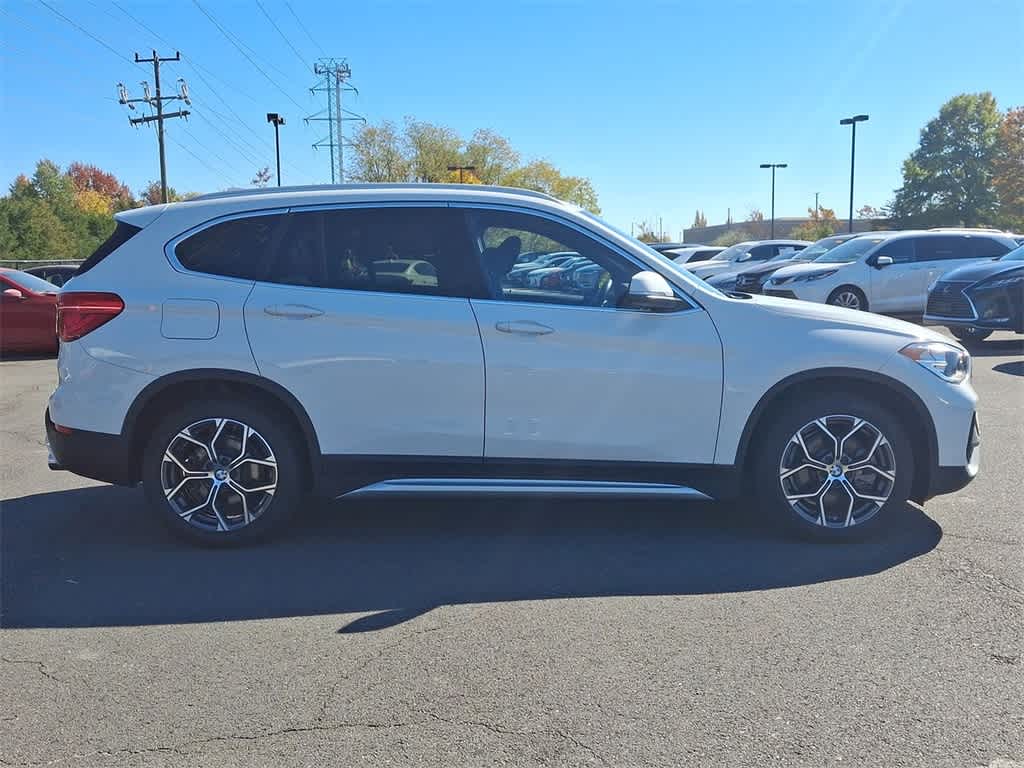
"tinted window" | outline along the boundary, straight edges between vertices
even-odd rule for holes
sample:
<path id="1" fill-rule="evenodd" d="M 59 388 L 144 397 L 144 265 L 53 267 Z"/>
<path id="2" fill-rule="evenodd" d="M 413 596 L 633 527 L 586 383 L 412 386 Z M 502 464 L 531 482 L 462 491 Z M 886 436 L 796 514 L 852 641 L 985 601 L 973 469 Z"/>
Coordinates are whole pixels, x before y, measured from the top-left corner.
<path id="1" fill-rule="evenodd" d="M 78 268 L 77 274 L 83 274 L 107 257 L 111 253 L 125 243 L 136 234 L 142 230 L 138 227 L 118 221 L 114 231 Z"/>
<path id="2" fill-rule="evenodd" d="M 771 258 L 776 252 L 776 247 L 772 245 L 758 245 L 749 249 L 747 253 L 740 255 L 736 262 L 743 263 L 755 261 L 762 261 Z"/>
<path id="3" fill-rule="evenodd" d="M 916 261 L 935 261 L 969 257 L 970 253 L 967 237 L 957 236 L 933 236 L 916 238 Z"/>
<path id="4" fill-rule="evenodd" d="M 970 251 L 971 258 L 994 258 L 999 257 L 1009 252 L 1010 248 L 998 241 L 991 238 L 983 237 L 969 237 Z"/>
<path id="5" fill-rule="evenodd" d="M 860 237 L 845 242 L 831 249 L 813 260 L 820 263 L 849 263 L 856 260 L 870 249 L 885 243 L 884 238 L 868 237 Z M 880 247 L 880 251 L 885 249 Z"/>
<path id="6" fill-rule="evenodd" d="M 615 308 L 627 290 L 631 278 L 640 268 L 602 244 L 570 227 L 542 217 L 512 212 L 481 210 L 468 210 L 467 215 L 471 235 L 490 289 L 491 297 L 514 301 L 524 301 Z M 533 260 L 524 264 L 516 261 L 522 251 L 535 251 Z M 558 253 L 558 258 L 546 259 L 544 255 Z"/>
<path id="7" fill-rule="evenodd" d="M 274 255 L 280 246 L 284 231 L 284 213 L 232 219 L 216 224 L 200 231 L 177 244 L 174 254 L 185 269 L 211 274 L 254 280 L 265 280 L 270 271 Z"/>
<path id="8" fill-rule="evenodd" d="M 51 293 L 59 291 L 59 287 L 42 278 L 23 272 L 14 270 L 5 273 L 5 277 L 13 284 L 37 293 Z"/>
<path id="9" fill-rule="evenodd" d="M 885 242 L 878 250 L 875 254 L 875 257 L 883 255 L 888 256 L 897 264 L 904 263 L 909 263 L 915 261 L 915 239 L 909 238 L 902 238 Z M 859 238 L 861 239 L 851 241 L 846 245 L 851 245 L 867 238 Z M 819 259 L 819 261 L 827 260 L 829 254 L 827 253 L 823 259 Z M 840 246 L 833 250 L 837 251 L 846 246 Z M 921 260 L 919 253 L 916 260 Z"/>
<path id="10" fill-rule="evenodd" d="M 341 289 L 465 297 L 476 297 L 484 295 L 478 266 L 472 257 L 460 214 L 441 207 L 401 208 L 373 208 L 334 209 L 293 213 L 287 217 L 286 230 L 270 280 L 284 284 Z"/>

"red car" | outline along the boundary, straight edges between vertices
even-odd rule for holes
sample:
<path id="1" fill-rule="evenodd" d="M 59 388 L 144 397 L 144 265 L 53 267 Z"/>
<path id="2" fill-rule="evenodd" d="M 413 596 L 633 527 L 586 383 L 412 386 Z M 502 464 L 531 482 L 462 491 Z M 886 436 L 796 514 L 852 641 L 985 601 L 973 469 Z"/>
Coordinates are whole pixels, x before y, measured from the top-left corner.
<path id="1" fill-rule="evenodd" d="M 58 287 L 38 277 L 15 269 L 0 268 L 0 287 L 2 291 L 0 298 L 0 353 L 22 352 L 41 353 L 54 353 L 58 347 L 56 331 L 56 311 Z"/>

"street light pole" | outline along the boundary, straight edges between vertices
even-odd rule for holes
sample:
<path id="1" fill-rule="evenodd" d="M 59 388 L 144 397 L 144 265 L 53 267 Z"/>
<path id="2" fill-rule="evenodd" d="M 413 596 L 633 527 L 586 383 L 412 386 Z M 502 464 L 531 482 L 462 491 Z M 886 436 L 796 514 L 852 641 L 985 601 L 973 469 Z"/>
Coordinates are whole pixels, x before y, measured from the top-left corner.
<path id="1" fill-rule="evenodd" d="M 462 184 L 463 182 L 463 175 L 464 171 L 475 171 L 476 168 L 475 165 L 450 165 L 446 167 L 448 171 L 459 171 L 459 183 Z"/>
<path id="2" fill-rule="evenodd" d="M 275 130 L 276 171 L 277 185 L 279 188 L 281 185 L 281 167 L 280 156 L 279 133 L 279 126 L 285 124 L 285 119 L 277 113 L 267 113 L 266 117 L 268 123 L 273 123 Z"/>
<path id="3" fill-rule="evenodd" d="M 786 163 L 762 163 L 759 167 L 763 169 L 770 168 L 772 172 L 771 193 L 771 210 L 770 233 L 770 239 L 774 239 L 775 200 L 775 173 L 777 168 L 784 168 L 788 167 Z"/>
<path id="4" fill-rule="evenodd" d="M 853 232 L 854 181 L 855 159 L 856 129 L 856 123 L 869 120 L 869 116 L 865 114 L 861 114 L 848 118 L 840 119 L 840 125 L 850 125 L 852 129 L 851 140 L 851 161 L 850 184 L 849 211 L 849 223 L 848 228 L 849 234 Z"/>

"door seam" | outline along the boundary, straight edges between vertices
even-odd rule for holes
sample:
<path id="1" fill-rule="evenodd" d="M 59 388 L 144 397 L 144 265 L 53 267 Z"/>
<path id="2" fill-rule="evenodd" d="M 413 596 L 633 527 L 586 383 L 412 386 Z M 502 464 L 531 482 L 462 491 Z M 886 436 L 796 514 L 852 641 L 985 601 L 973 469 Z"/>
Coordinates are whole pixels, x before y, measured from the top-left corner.
<path id="1" fill-rule="evenodd" d="M 476 314 L 472 299 L 467 299 L 472 314 L 478 331 L 478 339 L 480 344 L 483 366 L 483 396 L 482 419 L 482 436 L 481 461 L 486 461 L 487 414 L 487 397 L 488 393 L 487 370 L 486 353 L 484 344 L 482 331 L 480 327 L 479 320 Z"/>

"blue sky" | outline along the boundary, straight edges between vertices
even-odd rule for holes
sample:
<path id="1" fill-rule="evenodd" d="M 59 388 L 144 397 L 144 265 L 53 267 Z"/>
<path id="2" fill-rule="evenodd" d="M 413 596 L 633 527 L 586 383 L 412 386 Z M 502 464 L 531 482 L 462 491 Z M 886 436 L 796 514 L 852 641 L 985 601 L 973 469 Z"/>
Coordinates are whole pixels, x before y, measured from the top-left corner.
<path id="1" fill-rule="evenodd" d="M 604 2 L 416 2 L 289 0 L 311 39 L 282 0 L 263 0 L 263 6 L 298 52 L 294 52 L 252 1 L 198 0 L 226 29 L 251 48 L 277 88 L 246 60 L 190 0 L 46 0 L 52 6 L 114 49 L 116 54 L 68 24 L 37 0 L 4 0 L 0 5 L 0 71 L 4 117 L 1 129 L 0 180 L 5 185 L 44 155 L 63 165 L 78 159 L 114 172 L 136 190 L 159 175 L 154 132 L 128 127 L 126 110 L 117 104 L 115 83 L 125 81 L 134 97 L 153 73 L 130 62 L 133 53 L 182 51 L 187 63 L 166 66 L 165 79 L 186 78 L 195 102 L 191 121 L 168 123 L 168 182 L 179 190 L 207 191 L 247 183 L 258 165 L 273 164 L 273 136 L 264 113 L 277 110 L 289 121 L 281 130 L 285 184 L 329 181 L 327 156 L 310 148 L 323 127 L 305 127 L 301 118 L 322 106 L 306 89 L 315 82 L 310 63 L 323 53 L 348 59 L 361 95 L 348 105 L 372 121 L 410 116 L 451 126 L 465 135 L 482 126 L 504 134 L 525 157 L 548 158 L 564 171 L 592 179 L 606 218 L 622 228 L 643 219 L 663 225 L 675 237 L 701 207 L 712 224 L 725 220 L 727 208 L 740 220 L 755 206 L 769 212 L 769 173 L 756 167 L 762 162 L 788 162 L 777 178 L 776 215 L 803 215 L 819 191 L 822 204 L 846 213 L 849 177 L 849 129 L 838 126 L 839 117 L 867 112 L 872 118 L 858 130 L 856 204 L 884 205 L 900 182 L 900 163 L 916 145 L 919 129 L 956 92 L 990 90 L 1003 108 L 1024 104 L 1024 4 L 1018 0 L 985 0 L 969 4 L 944 0 L 781 1 L 696 3 Z M 166 40 L 160 40 L 119 10 L 116 3 Z"/>

